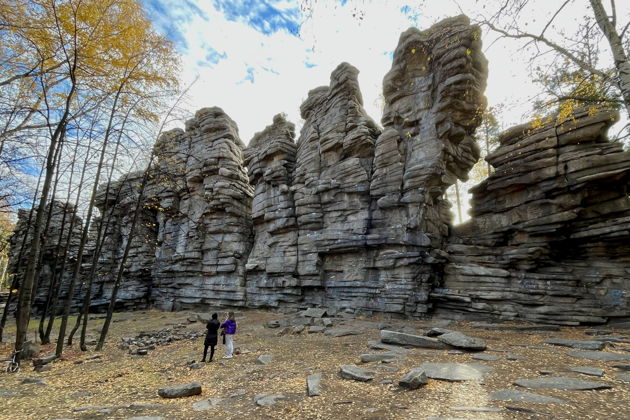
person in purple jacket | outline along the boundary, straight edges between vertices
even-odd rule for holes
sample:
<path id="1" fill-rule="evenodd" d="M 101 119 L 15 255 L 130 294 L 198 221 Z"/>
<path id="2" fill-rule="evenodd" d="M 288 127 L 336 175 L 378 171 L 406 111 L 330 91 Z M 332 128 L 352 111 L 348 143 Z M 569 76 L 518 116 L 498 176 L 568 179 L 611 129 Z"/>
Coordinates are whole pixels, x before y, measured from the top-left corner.
<path id="1" fill-rule="evenodd" d="M 223 358 L 225 359 L 232 358 L 234 349 L 233 337 L 236 332 L 237 326 L 234 317 L 234 312 L 229 312 L 225 320 L 221 325 L 221 327 L 225 336 L 226 354 Z"/>

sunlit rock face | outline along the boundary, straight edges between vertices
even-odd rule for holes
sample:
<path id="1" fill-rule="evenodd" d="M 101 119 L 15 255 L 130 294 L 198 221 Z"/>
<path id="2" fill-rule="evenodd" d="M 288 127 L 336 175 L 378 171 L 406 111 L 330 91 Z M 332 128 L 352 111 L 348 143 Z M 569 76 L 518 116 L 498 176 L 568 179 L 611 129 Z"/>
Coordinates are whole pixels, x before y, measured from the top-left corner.
<path id="1" fill-rule="evenodd" d="M 155 205 L 157 212 L 157 248 L 152 272 L 154 280 L 150 298 L 157 306 L 168 309 L 177 309 L 198 306 L 241 306 L 245 304 L 245 266 L 251 245 L 251 221 L 250 214 L 252 192 L 243 163 L 243 144 L 239 138 L 236 124 L 219 108 L 206 108 L 197 112 L 194 118 L 186 122 L 186 131 L 176 130 L 163 135 L 155 146 L 158 160 L 155 166 L 149 202 Z"/>
<path id="2" fill-rule="evenodd" d="M 251 139 L 244 153 L 250 183 L 254 191 L 251 213 L 253 228 L 253 245 L 247 261 L 247 305 L 255 307 L 280 307 L 299 304 L 302 299 L 302 293 L 296 270 L 298 259 L 297 241 L 298 237 L 294 200 L 291 188 L 296 157 L 295 130 L 294 125 L 286 120 L 283 115 L 277 115 L 272 124 Z"/>
<path id="3" fill-rule="evenodd" d="M 489 178 L 473 189 L 471 222 L 457 229 L 448 249 L 452 262 L 446 267 L 443 287 L 434 291 L 432 297 L 439 301 L 440 312 L 464 315 L 490 315 L 505 318 L 569 324 L 604 322 L 611 317 L 628 316 L 630 299 L 630 199 L 628 195 L 630 180 L 630 152 L 624 152 L 621 144 L 608 142 L 607 129 L 619 118 L 615 110 L 580 109 L 567 119 L 535 121 L 509 129 L 500 136 L 500 145 L 486 160 L 496 169 Z"/>

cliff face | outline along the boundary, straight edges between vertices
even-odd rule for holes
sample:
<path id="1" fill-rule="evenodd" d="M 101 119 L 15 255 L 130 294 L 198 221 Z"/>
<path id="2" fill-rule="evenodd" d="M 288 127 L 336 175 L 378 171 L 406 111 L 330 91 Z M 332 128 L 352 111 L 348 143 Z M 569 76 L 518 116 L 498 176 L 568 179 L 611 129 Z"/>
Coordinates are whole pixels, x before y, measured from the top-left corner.
<path id="1" fill-rule="evenodd" d="M 434 310 L 445 316 L 491 316 L 560 323 L 603 322 L 611 316 L 628 316 L 630 204 L 628 197 L 630 155 L 604 135 L 617 114 L 606 110 L 582 110 L 569 121 L 550 120 L 525 124 L 507 131 L 500 137 L 501 145 L 488 159 L 496 171 L 474 190 L 471 223 L 453 229 L 445 190 L 458 179 L 464 180 L 480 154 L 473 136 L 485 106 L 486 61 L 481 52 L 479 29 L 462 16 L 442 21 L 424 32 L 412 28 L 402 34 L 384 83 L 385 105 L 381 129 L 364 111 L 355 68 L 344 62 L 332 72 L 329 85 L 312 90 L 300 108 L 304 123 L 296 142 L 294 126 L 280 114 L 244 148 L 235 123 L 219 108 L 201 109 L 183 130 L 169 131 L 157 141 L 144 203 L 124 277 L 119 306 L 155 305 L 168 310 L 217 307 L 267 307 L 290 309 L 318 306 L 358 313 L 382 313 L 400 316 L 421 316 Z M 97 201 L 102 217 L 111 220 L 93 292 L 96 307 L 107 301 L 128 237 L 141 174 L 132 174 L 101 192 Z"/>
<path id="2" fill-rule="evenodd" d="M 608 317 L 628 316 L 630 299 L 630 199 L 628 195 L 630 180 L 630 152 L 624 152 L 621 144 L 607 142 L 606 131 L 618 117 L 615 111 L 584 109 L 576 112 L 570 120 L 558 121 L 553 117 L 548 123 L 533 122 L 512 128 L 500 136 L 500 145 L 487 159 L 496 171 L 473 190 L 472 219 L 468 225 L 457 229 L 448 249 L 452 263 L 447 266 L 443 286 L 432 294 L 442 310 L 451 313 L 486 315 L 568 324 L 604 322 Z"/>

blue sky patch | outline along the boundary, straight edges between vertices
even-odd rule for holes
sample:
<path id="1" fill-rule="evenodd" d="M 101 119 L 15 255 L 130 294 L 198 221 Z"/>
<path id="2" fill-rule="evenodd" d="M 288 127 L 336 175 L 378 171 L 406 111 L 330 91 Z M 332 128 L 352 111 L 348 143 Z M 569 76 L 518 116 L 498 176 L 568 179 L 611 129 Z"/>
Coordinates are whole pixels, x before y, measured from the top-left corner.
<path id="1" fill-rule="evenodd" d="M 306 68 L 312 68 L 317 66 L 317 64 L 311 63 L 307 61 L 305 61 L 304 64 Z"/>
<path id="2" fill-rule="evenodd" d="M 223 0 L 213 0 L 213 4 L 216 9 L 224 14 L 227 20 L 242 22 L 265 35 L 269 35 L 282 30 L 295 36 L 299 36 L 301 16 L 301 12 L 298 7 L 294 7 L 282 9 L 278 0 L 241 0 L 237 1 Z"/>

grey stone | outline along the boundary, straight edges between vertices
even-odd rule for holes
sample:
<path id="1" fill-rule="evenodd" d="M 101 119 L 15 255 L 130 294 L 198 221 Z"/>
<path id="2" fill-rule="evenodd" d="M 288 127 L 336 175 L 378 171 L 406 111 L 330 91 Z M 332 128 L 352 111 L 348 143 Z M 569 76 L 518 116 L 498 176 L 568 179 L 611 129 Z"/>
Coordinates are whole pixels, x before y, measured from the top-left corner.
<path id="1" fill-rule="evenodd" d="M 451 410 L 454 411 L 460 411 L 477 412 L 481 413 L 486 412 L 500 412 L 501 410 L 500 408 L 494 407 L 476 407 L 462 406 L 458 406 L 456 407 L 452 407 Z"/>
<path id="2" fill-rule="evenodd" d="M 624 371 L 630 371 L 630 364 L 621 364 L 617 365 L 613 365 L 614 368 Z"/>
<path id="3" fill-rule="evenodd" d="M 261 406 L 268 406 L 275 405 L 277 402 L 287 398 L 281 394 L 259 394 L 254 397 L 254 401 L 256 405 Z"/>
<path id="4" fill-rule="evenodd" d="M 317 396 L 321 395 L 321 373 L 317 373 L 308 375 L 307 380 L 307 395 L 310 397 Z"/>
<path id="5" fill-rule="evenodd" d="M 328 329 L 325 331 L 325 335 L 331 337 L 341 337 L 351 335 L 357 335 L 361 334 L 361 332 L 357 330 L 347 329 L 338 328 L 334 329 Z"/>
<path id="6" fill-rule="evenodd" d="M 580 367 L 576 367 L 570 368 L 570 371 L 583 374 L 585 375 L 601 377 L 605 374 L 604 373 L 603 369 L 591 367 L 586 367 L 582 366 Z"/>
<path id="7" fill-rule="evenodd" d="M 55 354 L 52 354 L 41 358 L 34 358 L 32 361 L 34 367 L 46 365 L 52 362 L 58 358 Z"/>
<path id="8" fill-rule="evenodd" d="M 585 390 L 608 389 L 612 387 L 611 385 L 600 382 L 586 381 L 579 379 L 567 377 L 544 377 L 546 378 L 525 379 L 515 380 L 514 385 L 532 389 L 551 389 L 574 390 Z"/>
<path id="9" fill-rule="evenodd" d="M 363 354 L 359 357 L 362 363 L 378 362 L 390 362 L 400 357 L 400 353 L 392 353 L 389 352 L 385 353 L 367 354 Z"/>
<path id="10" fill-rule="evenodd" d="M 601 350 L 605 347 L 606 343 L 598 341 L 583 341 L 571 340 L 559 338 L 552 338 L 544 341 L 545 344 L 550 344 L 559 346 L 568 347 L 586 350 Z"/>
<path id="11" fill-rule="evenodd" d="M 425 333 L 426 336 L 433 337 L 437 337 L 444 334 L 453 333 L 454 331 L 443 328 L 436 327 L 432 327 L 430 330 Z"/>
<path id="12" fill-rule="evenodd" d="M 368 340 L 368 348 L 376 350 L 385 350 L 391 353 L 405 354 L 409 352 L 406 348 L 396 345 L 386 344 L 378 341 Z"/>
<path id="13" fill-rule="evenodd" d="M 630 360 L 630 355 L 625 355 L 617 353 L 597 351 L 570 351 L 566 354 L 578 358 L 582 358 L 590 360 L 605 361 L 621 361 Z"/>
<path id="14" fill-rule="evenodd" d="M 48 365 L 39 365 L 34 368 L 34 371 L 39 372 L 45 372 L 50 371 L 52 370 L 52 366 Z"/>
<path id="15" fill-rule="evenodd" d="M 489 393 L 489 399 L 496 401 L 505 401 L 518 402 L 533 403 L 550 404 L 548 403 L 566 404 L 567 402 L 558 398 L 550 397 L 528 392 L 509 389 L 511 390 L 502 390 Z"/>
<path id="16" fill-rule="evenodd" d="M 487 346 L 482 340 L 475 338 L 467 336 L 459 332 L 448 332 L 438 336 L 437 339 L 442 342 L 451 346 L 464 349 L 466 350 L 479 351 L 485 350 Z"/>
<path id="17" fill-rule="evenodd" d="M 343 365 L 340 369 L 340 376 L 345 379 L 348 379 L 357 381 L 366 382 L 372 380 L 374 377 L 375 372 L 371 370 L 361 368 L 354 365 Z"/>
<path id="18" fill-rule="evenodd" d="M 326 332 L 326 327 L 320 326 L 310 326 L 307 331 L 309 334 L 316 333 L 323 333 L 325 330 Z"/>
<path id="19" fill-rule="evenodd" d="M 326 317 L 327 313 L 326 309 L 320 308 L 309 308 L 301 314 L 303 315 L 301 316 L 316 318 L 321 318 Z"/>
<path id="20" fill-rule="evenodd" d="M 521 360 L 525 360 L 526 358 L 522 356 L 510 354 L 509 353 L 506 357 L 507 360 L 514 361 Z"/>
<path id="21" fill-rule="evenodd" d="M 265 354 L 259 356 L 256 361 L 256 364 L 262 365 L 266 365 L 270 363 L 272 361 L 273 357 L 273 355 L 269 354 Z"/>
<path id="22" fill-rule="evenodd" d="M 220 404 L 224 400 L 221 398 L 213 398 L 215 399 L 210 399 L 198 401 L 194 403 L 193 403 L 192 407 L 194 411 L 198 412 L 210 410 L 211 408 L 215 407 Z"/>
<path id="23" fill-rule="evenodd" d="M 419 367 L 424 370 L 428 378 L 450 381 L 480 380 L 494 369 L 483 364 L 471 363 L 467 364 L 461 363 L 422 363 Z"/>
<path id="24" fill-rule="evenodd" d="M 401 377 L 399 381 L 399 385 L 404 388 L 411 389 L 416 389 L 428 382 L 427 376 L 423 368 L 414 368 L 402 377 Z"/>
<path id="25" fill-rule="evenodd" d="M 43 385 L 47 385 L 46 381 L 42 380 L 44 379 L 36 378 L 24 378 L 21 382 L 21 384 L 32 384 Z"/>
<path id="26" fill-rule="evenodd" d="M 436 349 L 446 349 L 451 348 L 446 344 L 434 338 L 397 332 L 396 331 L 380 330 L 380 338 L 382 342 L 387 344 L 406 345 L 416 347 Z"/>
<path id="27" fill-rule="evenodd" d="M 17 392 L 17 391 L 5 389 L 0 389 L 0 396 L 7 397 L 17 397 L 21 395 Z"/>
<path id="28" fill-rule="evenodd" d="M 630 374 L 619 374 L 615 375 L 615 378 L 626 382 L 630 382 Z"/>
<path id="29" fill-rule="evenodd" d="M 192 382 L 192 383 L 162 388 L 158 390 L 158 395 L 163 398 L 178 398 L 192 396 L 201 394 L 202 390 L 201 384 L 197 382 Z"/>

